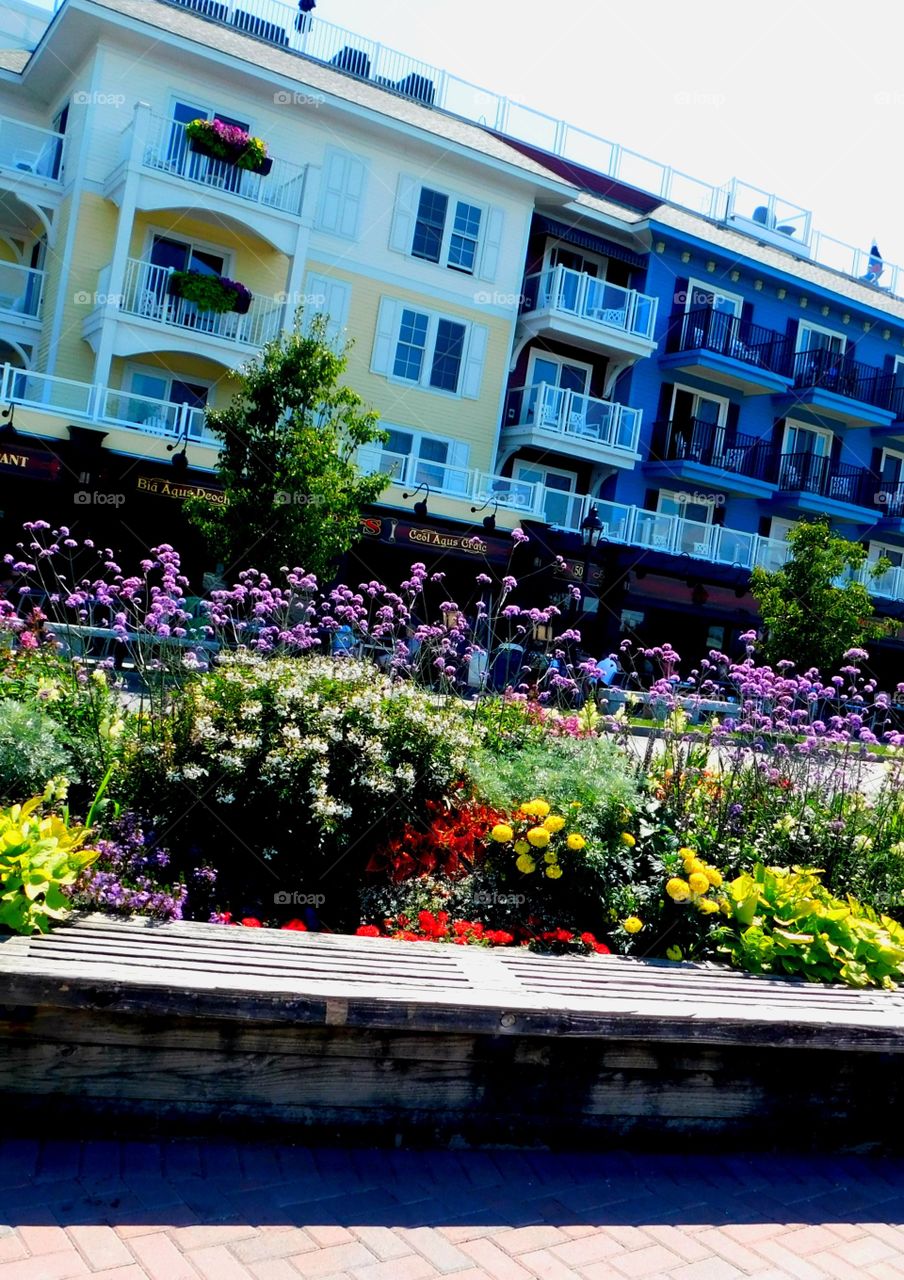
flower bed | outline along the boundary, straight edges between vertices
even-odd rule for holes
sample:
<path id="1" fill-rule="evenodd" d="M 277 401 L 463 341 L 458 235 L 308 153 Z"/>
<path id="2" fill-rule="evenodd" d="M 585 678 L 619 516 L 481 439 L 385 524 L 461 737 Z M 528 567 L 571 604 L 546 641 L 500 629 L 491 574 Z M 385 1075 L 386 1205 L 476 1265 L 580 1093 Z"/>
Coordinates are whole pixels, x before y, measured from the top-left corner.
<path id="1" fill-rule="evenodd" d="M 299 568 L 278 585 L 253 572 L 189 609 L 188 585 L 172 547 L 159 547 L 132 574 L 121 571 L 110 553 L 37 521 L 8 563 L 22 586 L 44 590 L 48 615 L 2 610 L 7 643 L 0 672 L 0 800 L 10 832 L 23 820 L 16 806 L 33 794 L 16 850 L 0 866 L 5 927 L 41 928 L 72 904 L 147 916 L 490 947 L 719 961 L 754 971 L 889 988 L 904 977 L 904 742 L 889 699 L 863 671 L 864 652 L 851 650 L 841 673 L 831 678 L 758 665 L 752 634 L 739 661 L 713 651 L 679 695 L 674 683 L 681 659 L 669 646 L 621 653 L 622 665 L 653 665 L 649 691 L 664 713 L 643 741 L 630 734 L 629 707 L 612 717 L 596 711 L 577 633 L 567 628 L 549 645 L 556 665 L 526 663 L 514 687 L 497 696 L 465 697 L 464 679 L 476 650 L 525 641 L 538 625 L 554 627 L 559 610 L 520 603 L 516 575 L 478 575 L 473 608 L 442 598 L 442 577 L 417 564 L 397 592 L 377 582 L 324 589 Z M 112 663 L 88 664 L 65 653 L 66 630 L 101 611 L 129 647 L 145 686 L 143 705 L 127 710 L 118 695 Z M 712 699 L 717 683 L 736 699 L 736 716 L 691 727 L 685 706 Z M 381 665 L 332 649 L 339 629 L 385 655 Z M 878 765 L 869 751 L 879 741 L 889 752 Z M 483 603 L 488 582 L 497 601 L 491 615 Z M 523 535 L 512 542 L 515 567 Z"/>

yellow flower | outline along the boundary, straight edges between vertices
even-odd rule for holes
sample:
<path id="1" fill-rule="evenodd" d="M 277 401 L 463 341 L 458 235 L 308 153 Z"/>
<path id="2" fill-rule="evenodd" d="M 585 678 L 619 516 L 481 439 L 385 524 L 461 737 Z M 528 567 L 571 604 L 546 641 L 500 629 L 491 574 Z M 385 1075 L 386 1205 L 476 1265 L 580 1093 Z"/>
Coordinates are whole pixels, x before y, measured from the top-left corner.
<path id="1" fill-rule="evenodd" d="M 560 879 L 563 873 L 561 868 L 557 865 L 551 865 L 546 868 L 546 876 L 551 879 Z"/>
<path id="2" fill-rule="evenodd" d="M 522 811 L 528 815 L 540 818 L 544 818 L 550 813 L 550 807 L 548 803 L 541 799 L 537 799 L 522 805 Z"/>
<path id="3" fill-rule="evenodd" d="M 683 958 L 683 953 L 681 947 L 676 945 L 673 945 L 666 950 L 666 957 L 671 960 L 678 961 Z"/>
<path id="4" fill-rule="evenodd" d="M 572 833 L 567 838 L 566 845 L 569 850 L 576 851 L 583 849 L 586 845 L 586 841 L 584 837 L 577 833 Z"/>
<path id="5" fill-rule="evenodd" d="M 520 839 L 514 843 L 514 848 L 515 852 L 520 855 L 526 854 L 530 852 L 530 846 L 527 841 L 523 839 Z"/>
<path id="6" fill-rule="evenodd" d="M 527 833 L 527 838 L 530 844 L 537 848 L 544 848 L 549 844 L 550 838 L 550 834 L 543 826 L 537 826 L 530 829 Z"/>
<path id="7" fill-rule="evenodd" d="M 642 921 L 637 916 L 628 916 L 623 922 L 624 929 L 630 934 L 635 934 L 641 931 L 644 926 Z"/>
<path id="8" fill-rule="evenodd" d="M 709 880 L 704 872 L 699 871 L 695 871 L 689 875 L 688 882 L 691 891 L 696 895 L 706 894 L 711 886 Z"/>
<path id="9" fill-rule="evenodd" d="M 690 896 L 690 889 L 688 883 L 678 877 L 673 877 L 667 882 L 666 889 L 667 894 L 676 902 L 685 902 Z"/>
<path id="10" fill-rule="evenodd" d="M 514 833 L 512 827 L 505 823 L 498 823 L 493 828 L 491 832 L 491 838 L 495 841 L 501 843 L 512 841 Z"/>
<path id="11" fill-rule="evenodd" d="M 697 854 L 696 850 L 694 850 L 688 847 L 683 847 L 678 850 L 678 855 L 683 859 L 689 859 L 696 858 Z"/>
<path id="12" fill-rule="evenodd" d="M 685 874 L 689 875 L 693 873 L 705 874 L 706 870 L 706 864 L 698 858 L 694 857 L 685 860 L 683 865 Z"/>
<path id="13" fill-rule="evenodd" d="M 707 867 L 705 872 L 710 884 L 714 887 L 722 886 L 723 880 L 721 873 L 714 867 Z"/>
<path id="14" fill-rule="evenodd" d="M 566 824 L 565 818 L 557 815 L 550 815 L 544 819 L 543 825 L 550 833 L 555 833 L 561 830 Z"/>
<path id="15" fill-rule="evenodd" d="M 703 899 L 698 902 L 697 906 L 700 911 L 706 914 L 717 913 L 720 909 L 719 905 L 716 901 L 709 899 Z"/>
<path id="16" fill-rule="evenodd" d="M 623 832 L 621 835 L 621 841 L 629 848 L 635 847 L 636 843 L 635 837 L 630 832 Z"/>
<path id="17" fill-rule="evenodd" d="M 518 857 L 516 864 L 518 870 L 525 874 L 533 873 L 536 869 L 536 865 L 533 859 L 528 855 L 525 854 Z"/>
<path id="18" fill-rule="evenodd" d="M 544 861 L 552 865 L 558 861 L 558 856 L 555 850 L 548 849 L 544 854 Z"/>

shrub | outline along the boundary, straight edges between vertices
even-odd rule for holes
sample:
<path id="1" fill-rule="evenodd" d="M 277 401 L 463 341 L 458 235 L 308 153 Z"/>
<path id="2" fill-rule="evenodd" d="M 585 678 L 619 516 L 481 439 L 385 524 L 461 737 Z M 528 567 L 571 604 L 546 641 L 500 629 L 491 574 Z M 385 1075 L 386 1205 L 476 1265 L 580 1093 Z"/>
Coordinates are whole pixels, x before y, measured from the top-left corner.
<path id="1" fill-rule="evenodd" d="M 10 801 L 18 796 L 42 791 L 49 781 L 71 768 L 72 759 L 60 729 L 49 717 L 36 708 L 8 698 L 0 699 L 0 800 Z"/>
<path id="2" fill-rule="evenodd" d="M 82 848 L 87 833 L 85 828 L 69 826 L 68 820 L 54 815 L 44 816 L 41 810 L 43 797 L 37 796 L 25 803 L 0 810 L 0 925 L 19 934 L 47 933 L 51 921 L 64 919 L 68 912 L 68 900 L 63 891 L 74 884 L 79 873 L 97 857 L 97 850 Z"/>
<path id="3" fill-rule="evenodd" d="M 408 821 L 419 821 L 427 801 L 441 799 L 460 781 L 479 736 L 463 704 L 438 698 L 405 684 L 395 684 L 368 661 L 312 657 L 302 659 L 272 658 L 240 653 L 223 657 L 218 667 L 187 689 L 180 713 L 173 716 L 171 740 L 144 754 L 140 809 L 166 820 L 169 842 L 187 867 L 196 864 L 201 849 L 215 862 L 228 891 L 272 903 L 276 894 L 303 887 L 323 893 L 326 879 L 330 884 L 327 914 L 332 925 L 353 900 L 341 895 L 361 874 L 374 848 Z"/>
<path id="4" fill-rule="evenodd" d="M 798 975 L 812 981 L 841 981 L 856 987 L 879 986 L 891 989 L 904 978 L 904 928 L 889 918 L 881 916 L 849 896 L 845 901 L 835 897 L 821 884 L 819 871 L 796 868 L 769 868 L 759 863 L 751 874 L 744 874 L 727 885 L 725 896 L 733 925 L 718 931 L 719 950 L 748 972 Z"/>

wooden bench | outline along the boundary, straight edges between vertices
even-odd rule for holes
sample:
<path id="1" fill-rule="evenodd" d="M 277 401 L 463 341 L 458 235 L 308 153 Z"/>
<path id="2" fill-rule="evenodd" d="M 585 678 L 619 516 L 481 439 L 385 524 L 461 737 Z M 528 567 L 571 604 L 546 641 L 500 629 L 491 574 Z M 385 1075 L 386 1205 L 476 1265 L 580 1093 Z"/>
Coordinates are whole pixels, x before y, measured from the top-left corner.
<path id="1" fill-rule="evenodd" d="M 90 915 L 40 938 L 0 938 L 0 1077 L 8 1128 L 136 1132 L 138 1128 L 278 1127 L 285 1138 L 287 1124 L 326 1136 L 352 1132 L 357 1140 L 596 1145 L 627 1140 L 652 1144 L 715 1142 L 800 1145 L 889 1143 L 900 1133 L 889 1119 L 904 1100 L 904 996 L 746 976 L 720 967 L 606 957 L 540 957 L 519 949 L 486 949 L 182 923 L 163 925 Z"/>

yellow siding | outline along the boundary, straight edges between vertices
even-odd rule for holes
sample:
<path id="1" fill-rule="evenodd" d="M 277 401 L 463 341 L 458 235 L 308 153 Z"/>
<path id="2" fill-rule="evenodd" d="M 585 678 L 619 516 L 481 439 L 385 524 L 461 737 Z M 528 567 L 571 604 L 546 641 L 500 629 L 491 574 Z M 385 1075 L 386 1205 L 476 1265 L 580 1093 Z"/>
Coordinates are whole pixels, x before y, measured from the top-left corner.
<path id="1" fill-rule="evenodd" d="M 425 294 L 391 287 L 387 283 L 310 261 L 309 271 L 347 282 L 351 289 L 347 335 L 355 343 L 349 355 L 347 382 L 388 421 L 469 443 L 470 447 L 470 466 L 486 470 L 491 469 L 498 426 L 500 387 L 504 384 L 511 338 L 511 322 L 499 317 L 488 316 L 485 310 L 461 307 Z M 386 295 L 425 309 L 485 325 L 490 330 L 479 399 L 460 398 L 407 387 L 371 372 L 370 366 L 380 300 Z"/>
<path id="2" fill-rule="evenodd" d="M 168 233 L 177 239 L 197 242 L 213 251 L 222 250 L 232 255 L 232 265 L 227 267 L 227 274 L 244 284 L 257 296 L 273 298 L 285 292 L 289 260 L 249 231 L 233 231 L 219 224 L 215 226 L 179 211 L 137 212 L 132 230 L 129 254 L 132 258 L 148 258 L 148 246 L 152 231 Z"/>
<path id="3" fill-rule="evenodd" d="M 51 294 L 45 301 L 45 343 L 55 309 L 57 295 L 61 282 L 65 292 L 63 322 L 58 345 L 55 373 L 59 376 L 89 382 L 93 380 L 93 354 L 82 336 L 82 323 L 93 311 L 99 271 L 110 262 L 118 212 L 115 207 L 100 196 L 85 191 L 80 202 L 77 229 L 67 276 L 62 275 L 57 254 L 61 253 L 66 242 L 66 231 L 72 203 L 67 201 L 61 213 L 56 243 L 56 254 L 48 255 L 48 288 Z"/>

